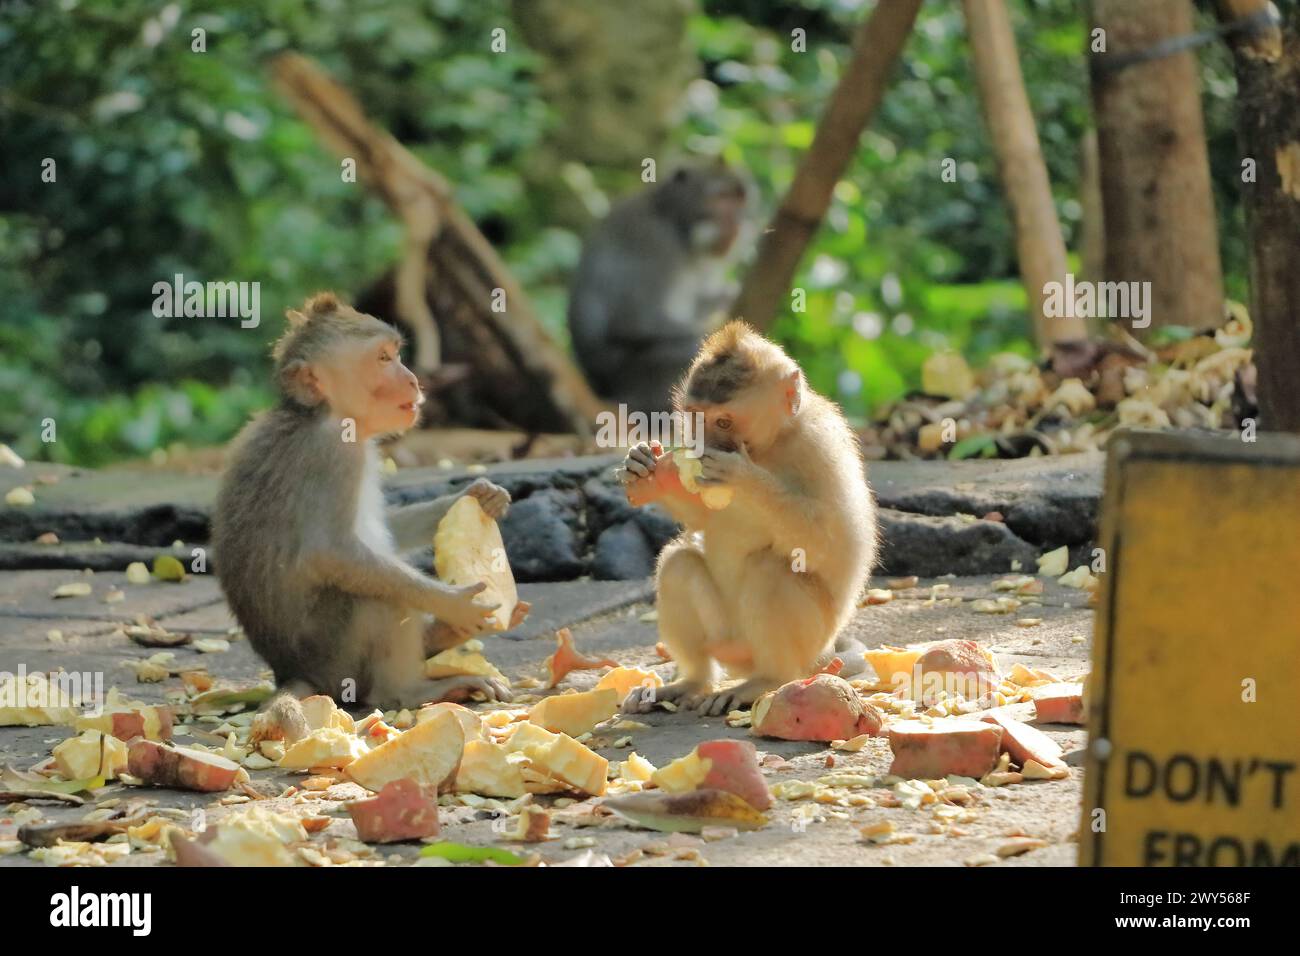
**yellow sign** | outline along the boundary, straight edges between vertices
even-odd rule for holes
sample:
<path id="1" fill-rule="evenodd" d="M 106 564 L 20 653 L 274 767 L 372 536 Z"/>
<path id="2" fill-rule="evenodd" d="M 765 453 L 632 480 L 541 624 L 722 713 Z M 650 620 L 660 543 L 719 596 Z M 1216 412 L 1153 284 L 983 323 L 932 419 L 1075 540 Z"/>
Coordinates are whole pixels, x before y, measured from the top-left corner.
<path id="1" fill-rule="evenodd" d="M 1115 436 L 1110 446 L 1100 540 L 1105 569 L 1089 685 L 1089 736 L 1080 837 L 1081 865 L 1300 866 L 1300 436 L 1261 435 L 1253 444 L 1235 438 L 1132 432 Z"/>

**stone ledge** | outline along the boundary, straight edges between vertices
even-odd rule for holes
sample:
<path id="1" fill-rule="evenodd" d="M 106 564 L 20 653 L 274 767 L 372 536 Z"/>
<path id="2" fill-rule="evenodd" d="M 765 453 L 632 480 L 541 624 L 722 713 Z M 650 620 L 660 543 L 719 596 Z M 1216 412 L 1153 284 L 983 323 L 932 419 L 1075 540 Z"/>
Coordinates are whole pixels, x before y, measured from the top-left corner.
<path id="1" fill-rule="evenodd" d="M 1101 494 L 1103 456 L 1099 454 L 1003 461 L 875 462 L 868 470 L 880 506 L 883 544 L 881 574 L 1003 573 L 1015 559 L 1030 570 L 1036 554 L 1065 544 L 1076 554 L 1086 551 L 1094 536 Z M 614 454 L 556 459 L 527 459 L 473 470 L 409 469 L 386 482 L 386 498 L 392 505 L 428 500 L 486 475 L 508 489 L 517 501 L 501 527 L 509 556 L 520 581 L 560 581 L 586 576 L 623 581 L 652 574 L 654 558 L 676 529 L 661 509 L 629 507 L 612 473 L 622 457 Z M 216 477 L 121 469 L 97 472 L 34 464 L 23 470 L 0 470 L 0 493 L 47 473 L 58 481 L 36 485 L 37 505 L 28 508 L 0 507 L 0 546 L 0 569 L 49 567 L 119 569 L 133 560 L 148 560 L 178 539 L 188 545 L 205 542 Z M 31 540 L 48 530 L 56 533 L 65 544 L 37 547 Z M 992 512 L 1001 513 L 1003 521 L 969 521 Z M 106 545 L 83 544 L 98 536 Z"/>

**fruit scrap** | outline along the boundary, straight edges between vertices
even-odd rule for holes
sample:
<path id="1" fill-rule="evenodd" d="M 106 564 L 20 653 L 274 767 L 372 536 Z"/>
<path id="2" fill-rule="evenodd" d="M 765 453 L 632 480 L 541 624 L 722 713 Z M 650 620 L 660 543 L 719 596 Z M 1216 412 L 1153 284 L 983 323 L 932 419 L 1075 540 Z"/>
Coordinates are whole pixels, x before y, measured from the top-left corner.
<path id="1" fill-rule="evenodd" d="M 1062 546 L 1057 549 L 1041 556 L 1037 559 L 1038 575 L 1042 577 L 1049 577 L 1058 578 L 1067 572 L 1069 556 L 1068 546 Z"/>
<path id="2" fill-rule="evenodd" d="M 698 495 L 704 505 L 712 510 L 723 509 L 729 505 L 733 496 L 733 490 L 725 487 L 698 484 L 698 480 L 702 470 L 702 463 L 699 458 L 687 454 L 685 448 L 672 451 L 662 451 L 656 456 L 656 468 L 647 478 L 636 478 L 624 485 L 629 503 L 637 507 L 654 501 L 667 495 L 682 497 Z"/>
<path id="3" fill-rule="evenodd" d="M 1008 754 L 1015 763 L 1025 767 L 1031 761 L 1047 768 L 1064 768 L 1065 764 L 1061 759 L 1064 750 L 1042 731 L 1001 713 L 990 713 L 980 715 L 981 721 L 998 724 L 1002 729 L 1001 749 Z"/>
<path id="4" fill-rule="evenodd" d="M 545 698 L 533 706 L 529 712 L 529 721 L 555 733 L 563 733 L 576 737 L 590 731 L 598 724 L 608 719 L 618 712 L 621 697 L 614 688 L 579 693 L 563 694 Z"/>
<path id="5" fill-rule="evenodd" d="M 436 679 L 455 676 L 474 676 L 497 679 L 510 687 L 510 681 L 482 655 L 483 643 L 478 640 L 470 640 L 461 645 L 442 652 L 426 660 L 425 676 L 431 679 Z"/>
<path id="6" fill-rule="evenodd" d="M 604 667 L 618 668 L 618 662 L 607 658 L 599 659 L 585 657 L 577 652 L 572 634 L 569 628 L 561 628 L 556 632 L 557 650 L 545 661 L 549 677 L 546 687 L 553 688 L 569 673 L 574 670 L 598 669 Z"/>
<path id="7" fill-rule="evenodd" d="M 939 690 L 974 701 L 998 685 L 998 664 L 993 654 L 976 642 L 967 640 L 944 640 L 904 648 L 888 647 L 866 651 L 865 656 L 878 676 L 878 683 L 918 701 L 931 702 L 939 698 Z"/>
<path id="8" fill-rule="evenodd" d="M 81 713 L 76 706 L 55 706 L 65 695 L 57 680 L 52 680 L 43 673 L 17 675 L 10 673 L 0 673 L 0 726 L 22 726 L 71 725 Z M 20 701 L 25 706 L 17 706 Z"/>
<path id="9" fill-rule="evenodd" d="M 511 760 L 509 751 L 502 745 L 483 740 L 470 739 L 466 742 L 459 767 L 454 778 L 453 790 L 458 793 L 473 793 L 483 796 L 515 799 L 529 792 L 520 767 L 526 759 Z"/>
<path id="10" fill-rule="evenodd" d="M 748 740 L 720 739 L 701 743 L 689 754 L 652 773 L 650 782 L 667 793 L 678 793 L 701 789 L 720 790 L 735 794 L 757 810 L 768 810 L 772 803 L 771 794 L 759 768 L 756 748 Z"/>
<path id="11" fill-rule="evenodd" d="M 851 685 L 841 678 L 828 674 L 820 674 L 804 680 L 793 681 L 759 698 L 754 705 L 751 732 L 757 735 L 790 740 L 832 741 L 849 739 L 865 733 L 874 735 L 879 733 L 883 718 L 879 710 L 859 697 Z"/>
<path id="12" fill-rule="evenodd" d="M 1086 709 L 1082 683 L 1058 682 L 1034 688 L 1032 694 L 1037 718 L 1041 723 L 1084 724 L 1086 720 Z"/>
<path id="13" fill-rule="evenodd" d="M 435 569 L 440 580 L 451 585 L 464 586 L 482 582 L 487 586 L 475 600 L 486 605 L 498 605 L 490 617 L 494 630 L 503 631 L 517 625 L 527 613 L 527 605 L 523 609 L 523 615 L 515 613 L 519 603 L 516 585 L 508 562 L 502 537 L 497 522 L 486 514 L 475 497 L 463 494 L 452 506 L 440 521 L 433 540 Z"/>
<path id="14" fill-rule="evenodd" d="M 698 483 L 703 471 L 703 467 L 701 459 L 688 453 L 685 449 L 679 449 L 670 454 L 671 460 L 676 466 L 682 487 L 691 494 L 698 494 L 703 504 L 711 510 L 725 509 L 731 502 L 734 495 L 733 489 L 720 486 L 702 485 Z"/>
<path id="15" fill-rule="evenodd" d="M 141 739 L 133 742 L 129 747 L 127 769 L 130 774 L 151 785 L 206 792 L 227 791 L 233 784 L 241 769 L 237 763 L 218 755 L 185 747 L 170 747 L 157 742 Z"/>
<path id="16" fill-rule="evenodd" d="M 928 723 L 918 720 L 897 721 L 888 728 L 888 738 L 894 757 L 889 773 L 908 779 L 933 780 L 952 775 L 980 778 L 997 767 L 1003 731 L 998 724 L 957 718 L 944 718 Z"/>
<path id="17" fill-rule="evenodd" d="M 390 781 L 408 777 L 418 784 L 435 791 L 451 780 L 461 760 L 465 744 L 465 735 L 460 722 L 452 711 L 443 711 L 364 754 L 347 765 L 346 772 L 348 777 L 368 790 L 379 792 Z"/>
<path id="18" fill-rule="evenodd" d="M 128 761 L 128 746 L 115 736 L 103 734 L 100 730 L 86 730 L 78 736 L 64 740 L 53 748 L 54 767 L 65 780 L 80 780 L 97 777 L 114 780 L 120 771 L 126 769 Z"/>
<path id="19" fill-rule="evenodd" d="M 345 803 L 360 840 L 369 843 L 388 843 L 419 839 L 439 835 L 439 821 L 436 797 L 409 778 L 399 778 L 384 785 L 374 797 Z"/>
<path id="20" fill-rule="evenodd" d="M 171 707 L 147 704 L 121 696 L 116 688 L 110 688 L 100 715 L 78 717 L 73 724 L 78 731 L 95 730 L 111 735 L 123 741 L 130 741 L 137 737 L 143 737 L 150 740 L 163 741 L 172 739 L 173 713 Z"/>
<path id="21" fill-rule="evenodd" d="M 556 734 L 529 722 L 517 724 L 504 746 L 509 753 L 522 753 L 527 759 L 529 769 L 536 779 L 529 782 L 529 789 L 535 792 L 552 792 L 556 789 L 572 789 L 598 796 L 604 795 L 608 773 L 608 761 L 566 734 Z"/>
<path id="22" fill-rule="evenodd" d="M 516 827 L 505 834 L 507 840 L 530 843 L 543 842 L 550 839 L 550 812 L 543 807 L 531 805 L 525 805 L 516 818 Z"/>
<path id="23" fill-rule="evenodd" d="M 721 825 L 731 826 L 743 830 L 759 829 L 768 823 L 767 816 L 733 793 L 711 789 L 699 789 L 683 793 L 667 794 L 644 792 L 606 799 L 602 805 L 636 826 L 662 832 L 701 833 L 705 827 Z"/>
<path id="24" fill-rule="evenodd" d="M 172 850 L 178 866 L 301 866 L 299 858 L 286 845 L 307 840 L 307 831 L 297 818 L 273 812 L 255 805 L 223 819 L 219 825 L 208 828 L 197 840 L 187 840 L 176 830 L 171 835 Z"/>
<path id="25" fill-rule="evenodd" d="M 337 727 L 326 727 L 313 731 L 306 737 L 294 743 L 286 749 L 279 761 L 280 768 L 287 770 L 307 770 L 317 768 L 333 768 L 340 769 L 348 766 L 368 752 L 364 742 L 353 734 Z"/>
<path id="26" fill-rule="evenodd" d="M 625 699 L 632 690 L 638 688 L 657 688 L 663 686 L 663 680 L 656 672 L 635 667 L 616 666 L 614 669 L 603 675 L 595 687 L 596 690 L 613 689 L 617 691 L 619 700 Z"/>

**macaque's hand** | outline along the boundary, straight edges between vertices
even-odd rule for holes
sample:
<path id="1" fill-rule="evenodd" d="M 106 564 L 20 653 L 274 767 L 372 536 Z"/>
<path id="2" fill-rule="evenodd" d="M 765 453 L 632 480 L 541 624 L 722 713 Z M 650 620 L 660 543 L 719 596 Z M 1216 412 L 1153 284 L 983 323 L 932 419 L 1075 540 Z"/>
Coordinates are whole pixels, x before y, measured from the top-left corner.
<path id="1" fill-rule="evenodd" d="M 481 583 L 460 587 L 440 585 L 444 592 L 433 611 L 438 621 L 449 627 L 459 635 L 470 637 L 493 630 L 490 618 L 499 605 L 480 604 L 472 599 L 486 588 L 486 583 Z"/>
<path id="2" fill-rule="evenodd" d="M 463 494 L 471 496 L 477 499 L 484 512 L 492 519 L 499 520 L 505 516 L 511 502 L 511 496 L 507 490 L 485 478 L 478 478 L 465 489 Z"/>
<path id="3" fill-rule="evenodd" d="M 649 443 L 641 442 L 630 449 L 618 474 L 620 480 L 624 485 L 636 480 L 652 477 L 657 464 L 657 459 L 663 455 L 662 445 L 657 441 Z"/>
<path id="4" fill-rule="evenodd" d="M 707 447 L 700 458 L 702 471 L 696 480 L 698 484 L 711 486 L 718 485 L 739 485 L 751 478 L 757 469 L 742 444 L 739 451 L 731 452 Z"/>

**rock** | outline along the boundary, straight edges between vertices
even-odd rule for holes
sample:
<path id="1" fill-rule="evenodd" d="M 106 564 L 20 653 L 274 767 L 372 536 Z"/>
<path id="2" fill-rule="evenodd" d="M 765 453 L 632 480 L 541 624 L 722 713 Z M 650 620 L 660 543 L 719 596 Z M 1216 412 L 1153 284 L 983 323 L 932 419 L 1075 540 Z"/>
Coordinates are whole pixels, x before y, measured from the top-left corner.
<path id="1" fill-rule="evenodd" d="M 577 491 L 542 490 L 512 504 L 500 525 L 509 561 L 517 581 L 553 581 L 574 579 L 585 571 L 579 528 L 580 497 Z"/>
<path id="2" fill-rule="evenodd" d="M 654 573 L 656 552 L 637 523 L 632 520 L 608 527 L 598 538 L 591 564 L 591 576 L 599 580 L 627 580 L 646 577 Z"/>
<path id="3" fill-rule="evenodd" d="M 1099 453 L 997 461 L 968 461 L 946 462 L 938 469 L 928 462 L 875 462 L 868 471 L 880 508 L 933 516 L 1000 512 L 1015 535 L 1039 547 L 1084 544 L 1094 536 L 1102 488 L 1103 455 Z"/>
<path id="4" fill-rule="evenodd" d="M 916 575 L 923 577 L 934 577 L 946 574 L 974 575 L 1010 572 L 1013 560 L 1019 560 L 1022 568 L 1033 569 L 1040 549 L 1018 537 L 1007 525 L 997 522 L 978 520 L 971 522 L 953 517 L 933 517 L 880 509 L 879 520 L 882 531 L 882 559 L 876 574 L 884 576 Z"/>
<path id="5" fill-rule="evenodd" d="M 681 527 L 660 505 L 652 504 L 637 510 L 635 517 L 638 525 L 645 534 L 655 554 L 680 533 Z"/>

